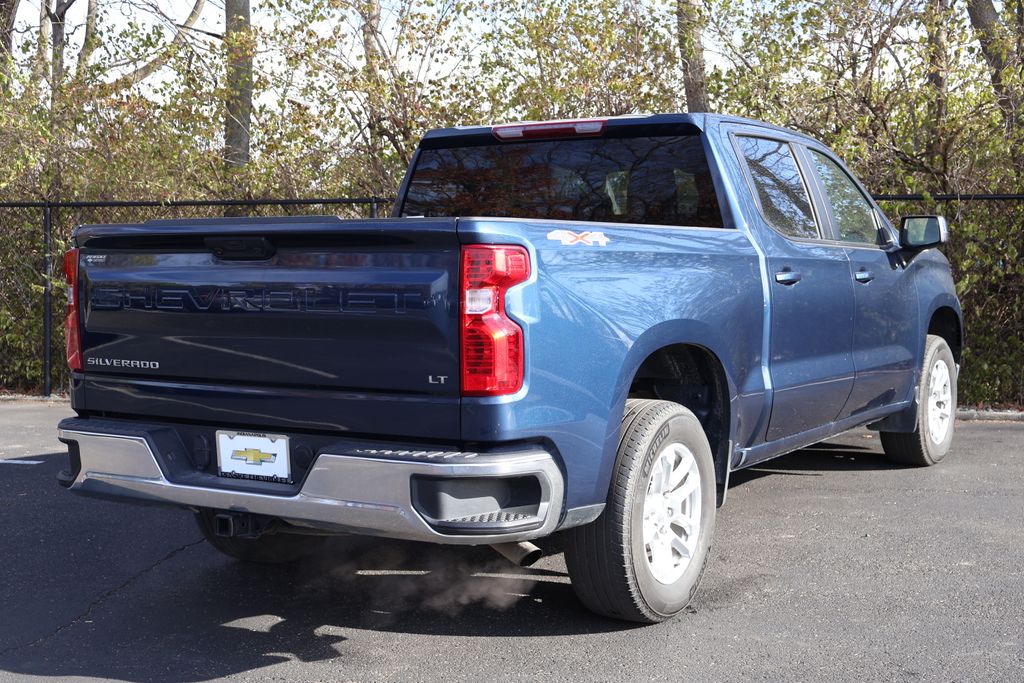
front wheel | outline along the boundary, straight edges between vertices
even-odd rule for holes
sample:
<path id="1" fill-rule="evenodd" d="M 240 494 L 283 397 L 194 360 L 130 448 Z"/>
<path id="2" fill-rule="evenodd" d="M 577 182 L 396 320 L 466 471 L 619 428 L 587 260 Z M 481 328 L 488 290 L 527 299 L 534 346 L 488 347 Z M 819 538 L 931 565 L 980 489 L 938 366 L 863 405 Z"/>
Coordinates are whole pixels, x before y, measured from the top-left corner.
<path id="1" fill-rule="evenodd" d="M 918 414 L 915 431 L 910 433 L 880 432 L 880 438 L 884 451 L 889 458 L 902 464 L 917 466 L 931 466 L 942 460 L 950 450 L 953 439 L 957 401 L 957 368 L 950 348 L 944 338 L 928 334 L 917 394 Z"/>
<path id="2" fill-rule="evenodd" d="M 593 611 L 606 616 L 652 624 L 674 616 L 686 606 L 696 590 L 707 561 L 714 531 L 716 496 L 714 466 L 709 442 L 697 418 L 686 407 L 667 401 L 631 399 L 626 402 L 615 470 L 604 513 L 593 523 L 566 531 L 566 561 L 574 590 L 582 602 Z"/>

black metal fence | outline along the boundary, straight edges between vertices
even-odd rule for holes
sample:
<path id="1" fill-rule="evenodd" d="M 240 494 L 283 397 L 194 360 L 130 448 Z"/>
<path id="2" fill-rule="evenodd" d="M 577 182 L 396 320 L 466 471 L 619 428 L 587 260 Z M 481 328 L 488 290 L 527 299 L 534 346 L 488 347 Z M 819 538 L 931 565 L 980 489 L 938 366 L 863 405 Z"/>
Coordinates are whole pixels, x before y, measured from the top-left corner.
<path id="1" fill-rule="evenodd" d="M 60 260 L 74 225 L 86 223 L 133 223 L 153 219 L 247 215 L 337 215 L 348 218 L 389 216 L 392 199 L 368 197 L 362 198 L 107 202 L 0 202 L 0 390 L 50 394 L 54 387 L 66 386 L 69 376 L 63 358 L 64 279 Z M 968 331 L 968 350 L 960 398 L 967 404 L 1024 406 L 1024 194 L 921 195 L 903 194 L 875 196 L 894 222 L 902 215 L 943 212 L 950 220 L 954 240 L 943 250 L 950 259 L 964 309 Z"/>
<path id="2" fill-rule="evenodd" d="M 61 261 L 74 226 L 89 223 L 132 223 L 155 219 L 238 216 L 305 215 L 339 215 L 346 218 L 389 216 L 393 199 L 377 197 L 354 198 L 139 201 L 0 202 L 0 389 L 50 395 L 54 387 L 67 382 L 67 372 L 63 362 L 54 362 L 54 357 L 62 360 L 63 334 L 60 325 L 64 315 L 63 307 L 54 303 L 65 292 Z"/>

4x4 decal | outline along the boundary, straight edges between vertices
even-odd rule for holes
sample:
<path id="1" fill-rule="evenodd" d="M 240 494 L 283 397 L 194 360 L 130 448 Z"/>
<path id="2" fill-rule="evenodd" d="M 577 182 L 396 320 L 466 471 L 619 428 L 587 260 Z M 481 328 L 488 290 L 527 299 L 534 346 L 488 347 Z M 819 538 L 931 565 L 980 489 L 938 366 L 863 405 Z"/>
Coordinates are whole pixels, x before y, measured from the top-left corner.
<path id="1" fill-rule="evenodd" d="M 586 231 L 578 233 L 568 230 L 560 229 L 551 231 L 547 235 L 547 240 L 560 241 L 562 245 L 568 245 L 582 244 L 586 246 L 606 246 L 609 240 L 601 231 L 594 232 Z"/>

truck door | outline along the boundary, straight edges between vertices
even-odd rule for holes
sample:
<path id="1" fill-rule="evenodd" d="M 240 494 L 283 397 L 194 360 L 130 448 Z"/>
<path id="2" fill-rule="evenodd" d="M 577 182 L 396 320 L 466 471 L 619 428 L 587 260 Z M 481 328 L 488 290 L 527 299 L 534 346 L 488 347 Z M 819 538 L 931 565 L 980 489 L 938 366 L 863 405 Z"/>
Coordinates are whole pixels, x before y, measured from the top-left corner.
<path id="1" fill-rule="evenodd" d="M 852 347 L 854 312 L 854 292 L 846 249 L 825 242 L 820 218 L 815 211 L 792 145 L 784 140 L 738 134 L 734 140 L 748 172 L 748 180 L 765 226 L 760 231 L 768 266 L 771 328 L 769 366 L 774 392 L 766 439 L 771 441 L 797 434 L 836 420 L 847 400 L 854 382 Z"/>
<path id="2" fill-rule="evenodd" d="M 916 370 L 918 350 L 923 344 L 919 331 L 916 285 L 895 253 L 886 250 L 893 238 L 878 210 L 853 178 L 840 163 L 822 150 L 808 148 L 808 156 L 826 204 L 833 238 L 846 250 L 850 263 L 850 276 L 855 293 L 855 319 L 853 339 L 853 354 L 856 376 L 853 390 L 840 416 L 845 417 L 904 400 L 912 387 Z"/>

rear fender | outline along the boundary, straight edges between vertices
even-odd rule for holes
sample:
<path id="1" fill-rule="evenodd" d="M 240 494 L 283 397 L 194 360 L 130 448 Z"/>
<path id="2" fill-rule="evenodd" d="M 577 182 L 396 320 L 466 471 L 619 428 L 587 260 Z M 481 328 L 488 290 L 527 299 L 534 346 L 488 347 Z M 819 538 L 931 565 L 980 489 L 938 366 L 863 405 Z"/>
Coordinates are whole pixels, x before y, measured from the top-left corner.
<path id="1" fill-rule="evenodd" d="M 729 464 L 737 433 L 736 386 L 731 372 L 715 349 L 726 347 L 718 332 L 705 323 L 693 320 L 675 320 L 663 322 L 651 328 L 639 337 L 628 353 L 617 378 L 617 390 L 609 410 L 609 418 L 599 480 L 604 491 L 609 489 L 616 462 L 621 428 L 621 420 L 631 385 L 644 361 L 653 354 L 666 347 L 683 344 L 700 347 L 706 350 L 720 362 L 726 382 L 729 400 L 728 413 L 728 438 L 724 440 L 715 454 L 716 478 L 719 488 L 719 504 L 724 503 L 725 487 L 728 480 Z"/>

